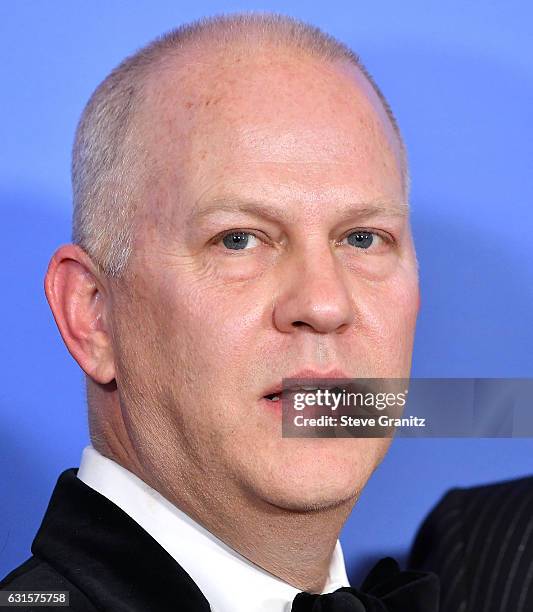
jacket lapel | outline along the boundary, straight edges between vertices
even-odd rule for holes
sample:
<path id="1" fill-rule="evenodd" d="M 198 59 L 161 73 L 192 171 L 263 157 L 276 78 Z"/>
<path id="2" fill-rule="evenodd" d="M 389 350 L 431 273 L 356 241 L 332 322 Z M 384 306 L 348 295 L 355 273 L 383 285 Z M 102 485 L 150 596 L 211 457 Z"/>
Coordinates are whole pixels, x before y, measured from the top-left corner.
<path id="1" fill-rule="evenodd" d="M 117 612 L 145 612 L 153 610 L 160 612 L 208 612 L 210 608 L 207 600 L 188 574 L 155 540 L 118 506 L 77 478 L 77 468 L 71 468 L 60 474 L 41 525 L 31 547 L 33 554 L 47 562 L 84 592 L 89 599 L 102 611 Z"/>

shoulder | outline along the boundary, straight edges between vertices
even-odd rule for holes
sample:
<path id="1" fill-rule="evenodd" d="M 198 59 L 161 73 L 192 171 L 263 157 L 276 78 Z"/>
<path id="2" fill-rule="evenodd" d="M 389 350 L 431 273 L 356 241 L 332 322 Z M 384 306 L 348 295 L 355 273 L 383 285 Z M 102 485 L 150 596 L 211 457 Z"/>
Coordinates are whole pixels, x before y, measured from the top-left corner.
<path id="1" fill-rule="evenodd" d="M 456 488 L 447 492 L 430 512 L 419 529 L 412 548 L 409 563 L 413 568 L 431 570 L 440 576 L 444 611 L 456 609 L 485 611 L 489 601 L 496 602 L 500 597 L 503 607 L 493 609 L 514 609 L 506 607 L 517 593 L 522 602 L 532 603 L 531 575 L 528 570 L 533 554 L 533 476 L 465 488 Z"/>
<path id="2" fill-rule="evenodd" d="M 448 544 L 445 540 L 458 539 L 471 543 L 479 537 L 484 537 L 488 530 L 494 529 L 495 522 L 503 524 L 513 523 L 517 527 L 533 517 L 533 476 L 518 479 L 509 480 L 466 488 L 455 488 L 448 491 L 432 509 L 423 522 L 416 536 L 413 551 L 422 554 L 426 548 L 434 549 Z"/>
<path id="3" fill-rule="evenodd" d="M 492 520 L 496 515 L 510 515 L 515 516 L 520 513 L 533 502 L 533 476 L 517 479 L 509 480 L 466 488 L 455 488 L 448 491 L 430 512 L 425 523 L 438 523 L 460 521 L 466 524 L 474 522 L 478 525 L 482 519 Z"/>
<path id="4" fill-rule="evenodd" d="M 73 612 L 97 612 L 95 608 L 82 592 L 48 563 L 32 556 L 0 580 L 0 591 L 27 591 L 31 590 L 46 591 L 69 591 L 69 609 Z M 30 605 L 26 607 L 17 606 L 18 610 L 29 612 L 42 610 L 42 607 L 35 607 Z"/>
<path id="5" fill-rule="evenodd" d="M 461 497 L 464 503 L 473 503 L 477 500 L 487 501 L 498 496 L 511 494 L 522 499 L 529 498 L 533 493 L 533 476 L 528 476 L 522 478 L 502 481 L 466 488 L 456 488 L 451 491 Z"/>

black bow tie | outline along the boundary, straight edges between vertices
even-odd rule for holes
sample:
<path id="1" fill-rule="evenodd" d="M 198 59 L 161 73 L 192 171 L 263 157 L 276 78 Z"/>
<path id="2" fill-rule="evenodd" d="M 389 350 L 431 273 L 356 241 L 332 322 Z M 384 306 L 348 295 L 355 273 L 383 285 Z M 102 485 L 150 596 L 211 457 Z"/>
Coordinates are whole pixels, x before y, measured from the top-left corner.
<path id="1" fill-rule="evenodd" d="M 348 587 L 341 588 L 332 593 L 319 595 L 302 592 L 297 595 L 293 601 L 291 612 L 438 612 L 439 586 L 438 578 L 435 574 L 416 571 L 400 571 L 398 564 L 394 559 L 387 557 L 378 562 L 371 571 L 359 589 Z"/>

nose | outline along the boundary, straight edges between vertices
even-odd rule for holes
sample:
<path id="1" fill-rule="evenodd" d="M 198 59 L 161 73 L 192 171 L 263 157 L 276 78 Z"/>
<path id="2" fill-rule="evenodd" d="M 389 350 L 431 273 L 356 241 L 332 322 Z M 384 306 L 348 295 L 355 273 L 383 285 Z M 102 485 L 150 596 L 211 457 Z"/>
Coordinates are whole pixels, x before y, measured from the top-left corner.
<path id="1" fill-rule="evenodd" d="M 318 253 L 293 254 L 293 261 L 287 262 L 281 273 L 283 279 L 280 290 L 274 302 L 273 317 L 275 326 L 281 332 L 293 332 L 298 328 L 306 328 L 310 331 L 323 334 L 332 333 L 342 333 L 354 323 L 355 311 L 348 278 L 328 244 Z"/>

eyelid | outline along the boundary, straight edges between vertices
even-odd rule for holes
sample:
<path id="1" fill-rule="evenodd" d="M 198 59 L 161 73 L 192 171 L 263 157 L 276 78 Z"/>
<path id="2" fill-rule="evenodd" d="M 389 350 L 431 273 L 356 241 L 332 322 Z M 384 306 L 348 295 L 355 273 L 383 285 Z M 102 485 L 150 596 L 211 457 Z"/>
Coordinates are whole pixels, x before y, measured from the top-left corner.
<path id="1" fill-rule="evenodd" d="M 363 233 L 367 233 L 376 235 L 383 239 L 386 243 L 391 244 L 395 242 L 394 238 L 389 234 L 380 230 L 372 228 L 367 228 L 357 227 L 351 229 L 344 233 L 343 237 L 336 243 L 339 244 L 344 240 L 350 235 L 358 232 Z"/>
<path id="2" fill-rule="evenodd" d="M 222 231 L 213 237 L 210 241 L 212 244 L 216 244 L 220 243 L 225 236 L 236 233 L 243 233 L 250 234 L 254 236 L 259 240 L 263 242 L 269 243 L 268 237 L 262 232 L 258 230 L 254 230 L 245 228 L 234 228 Z"/>

